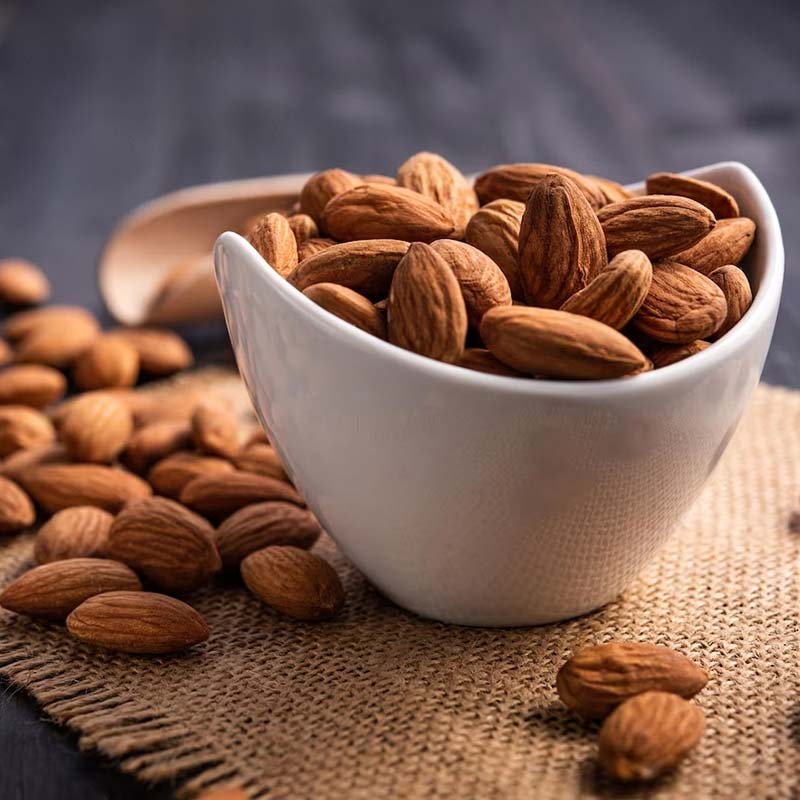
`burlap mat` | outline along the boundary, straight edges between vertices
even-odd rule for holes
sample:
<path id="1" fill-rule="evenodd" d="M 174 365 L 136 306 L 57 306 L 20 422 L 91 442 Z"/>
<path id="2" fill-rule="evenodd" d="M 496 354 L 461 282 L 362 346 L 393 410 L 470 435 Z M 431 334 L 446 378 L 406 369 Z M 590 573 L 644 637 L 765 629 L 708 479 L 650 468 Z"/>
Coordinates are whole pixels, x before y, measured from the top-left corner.
<path id="1" fill-rule="evenodd" d="M 90 650 L 70 640 L 61 629 L 0 613 L 0 674 L 30 692 L 53 719 L 79 732 L 81 746 L 115 758 L 120 768 L 147 781 L 170 780 L 183 795 L 231 781 L 245 784 L 256 798 L 554 798 L 619 796 L 619 789 L 605 783 L 594 768 L 595 732 L 562 709 L 554 690 L 555 671 L 575 646 L 618 638 L 668 644 L 688 654 L 710 670 L 711 681 L 698 698 L 708 716 L 708 730 L 699 748 L 673 778 L 628 796 L 719 798 L 789 798 L 797 795 L 800 778 L 800 675 L 798 639 L 798 534 L 787 531 L 787 520 L 797 504 L 800 475 L 800 394 L 763 386 L 701 500 L 676 536 L 624 597 L 601 612 L 562 625 L 505 631 L 451 627 L 415 618 L 382 599 L 325 541 L 320 546 L 345 579 L 348 602 L 344 614 L 329 624 L 305 625 L 284 621 L 233 585 L 202 592 L 194 600 L 213 630 L 208 643 L 183 656 L 164 658 L 124 657 Z M 0 578 L 5 584 L 31 560 L 30 536 L 4 542 L 0 555 Z"/>

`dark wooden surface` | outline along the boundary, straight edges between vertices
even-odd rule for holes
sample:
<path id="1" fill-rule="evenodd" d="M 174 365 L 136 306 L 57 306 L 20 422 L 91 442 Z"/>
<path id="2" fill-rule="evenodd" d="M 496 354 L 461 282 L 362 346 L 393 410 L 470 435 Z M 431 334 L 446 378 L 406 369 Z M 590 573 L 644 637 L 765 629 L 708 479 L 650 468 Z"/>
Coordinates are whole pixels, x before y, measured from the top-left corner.
<path id="1" fill-rule="evenodd" d="M 469 172 L 502 161 L 537 159 L 630 182 L 658 169 L 680 170 L 720 160 L 738 159 L 753 167 L 771 193 L 784 226 L 787 256 L 785 298 L 765 376 L 770 381 L 799 387 L 800 279 L 794 257 L 800 246 L 800 10 L 798 2 L 643 2 L 454 0 L 254 2 L 199 0 L 0 0 L 0 255 L 24 255 L 42 264 L 51 275 L 58 300 L 100 306 L 92 266 L 113 220 L 143 200 L 187 184 L 340 165 L 360 172 L 390 171 L 411 152 L 436 149 Z M 31 701 L 7 689 L 0 699 L 0 799 L 25 800 L 168 797 L 169 787 L 146 790 L 76 750 L 73 736 L 41 723 Z"/>

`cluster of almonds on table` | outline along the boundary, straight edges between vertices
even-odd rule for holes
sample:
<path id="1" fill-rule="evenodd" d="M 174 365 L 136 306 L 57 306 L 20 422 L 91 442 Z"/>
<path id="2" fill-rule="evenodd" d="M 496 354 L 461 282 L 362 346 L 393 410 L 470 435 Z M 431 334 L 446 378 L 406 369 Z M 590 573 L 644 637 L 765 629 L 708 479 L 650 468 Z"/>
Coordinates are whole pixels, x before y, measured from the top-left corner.
<path id="1" fill-rule="evenodd" d="M 190 349 L 178 335 L 163 329 L 117 329 L 103 333 L 92 314 L 79 307 L 55 306 L 15 312 L 0 325 L 6 364 L 0 373 L 0 533 L 11 534 L 43 522 L 35 537 L 35 566 L 6 587 L 0 596 L 0 605 L 14 612 L 66 623 L 69 633 L 90 644 L 131 653 L 167 653 L 205 640 L 209 633 L 205 620 L 182 599 L 206 584 L 221 570 L 240 574 L 248 589 L 274 609 L 298 620 L 331 618 L 344 604 L 343 586 L 327 561 L 308 551 L 322 531 L 288 478 L 274 449 L 260 430 L 246 439 L 239 421 L 222 399 L 210 399 L 189 388 L 134 389 L 139 373 L 161 377 L 188 368 L 193 361 Z M 35 303 L 47 297 L 47 280 L 32 264 L 0 261 L 0 300 Z M 80 392 L 66 398 L 68 372 Z"/>
<path id="2" fill-rule="evenodd" d="M 727 191 L 711 183 L 669 173 L 650 175 L 644 195 L 634 196 L 617 183 L 552 165 L 529 163 L 495 166 L 471 182 L 440 155 L 422 152 L 406 160 L 394 178 L 329 169 L 311 176 L 302 189 L 296 209 L 288 214 L 271 212 L 244 226 L 249 241 L 278 273 L 326 310 L 373 335 L 414 352 L 452 364 L 498 375 L 574 379 L 617 378 L 663 367 L 701 351 L 736 325 L 753 300 L 748 278 L 739 267 L 755 236 L 755 222 L 740 215 L 737 202 Z"/>

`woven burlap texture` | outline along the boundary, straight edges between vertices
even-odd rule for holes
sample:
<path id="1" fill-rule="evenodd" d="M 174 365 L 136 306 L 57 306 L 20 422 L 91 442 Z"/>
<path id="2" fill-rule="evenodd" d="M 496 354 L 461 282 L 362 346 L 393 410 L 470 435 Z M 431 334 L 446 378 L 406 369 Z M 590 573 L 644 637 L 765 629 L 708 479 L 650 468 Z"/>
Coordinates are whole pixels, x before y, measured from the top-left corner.
<path id="1" fill-rule="evenodd" d="M 791 798 L 800 792 L 800 650 L 798 643 L 798 554 L 800 535 L 787 530 L 787 520 L 797 503 L 800 477 L 800 393 L 762 386 L 702 497 L 676 535 L 619 601 L 596 613 L 566 623 L 531 629 L 497 630 L 453 627 L 418 619 L 387 602 L 324 540 L 317 549 L 333 561 L 346 586 L 347 608 L 334 622 L 306 626 L 277 617 L 234 583 L 214 587 L 191 598 L 211 625 L 211 640 L 183 655 L 159 658 L 130 657 L 95 651 L 72 641 L 59 626 L 34 623 L 0 611 L 0 673 L 13 684 L 27 689 L 52 719 L 78 732 L 81 745 L 115 759 L 118 767 L 147 781 L 171 781 L 180 795 L 192 796 L 205 788 L 237 782 L 258 798 L 557 798 L 618 796 L 619 788 L 604 781 L 595 768 L 596 728 L 582 724 L 561 706 L 554 689 L 555 672 L 575 647 L 618 638 L 672 645 L 707 668 L 712 679 L 697 699 L 707 713 L 707 731 L 698 749 L 671 778 L 624 796 L 720 798 Z M 31 563 L 31 536 L 4 541 L 0 555 L 0 579 L 4 585 Z M 244 400 L 228 379 L 224 391 Z"/>

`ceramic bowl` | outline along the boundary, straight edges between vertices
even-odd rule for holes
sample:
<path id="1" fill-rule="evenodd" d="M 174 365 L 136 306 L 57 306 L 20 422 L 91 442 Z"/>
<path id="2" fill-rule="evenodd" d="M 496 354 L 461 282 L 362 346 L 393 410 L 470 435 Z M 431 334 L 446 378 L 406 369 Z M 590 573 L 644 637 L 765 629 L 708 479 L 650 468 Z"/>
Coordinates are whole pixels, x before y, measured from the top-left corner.
<path id="1" fill-rule="evenodd" d="M 782 285 L 783 251 L 778 219 L 763 186 L 745 165 L 725 162 L 686 173 L 716 182 L 737 196 L 742 213 L 757 221 L 757 238 L 745 264 L 756 294 L 751 308 L 735 328 L 707 350 L 675 365 L 627 379 L 593 382 L 567 382 L 496 377 L 441 363 L 381 342 L 323 310 L 278 276 L 241 236 L 225 232 L 216 243 L 216 275 L 238 364 L 257 412 L 300 491 L 339 547 L 379 590 L 405 609 L 442 621 L 482 626 L 518 626 L 554 622 L 596 609 L 618 596 L 671 534 L 696 498 L 728 443 L 760 377 L 775 322 Z"/>

